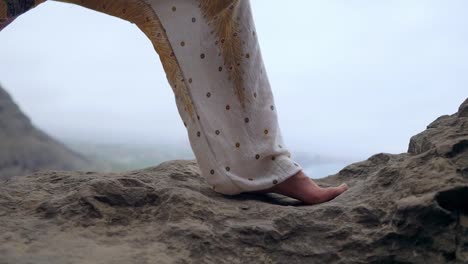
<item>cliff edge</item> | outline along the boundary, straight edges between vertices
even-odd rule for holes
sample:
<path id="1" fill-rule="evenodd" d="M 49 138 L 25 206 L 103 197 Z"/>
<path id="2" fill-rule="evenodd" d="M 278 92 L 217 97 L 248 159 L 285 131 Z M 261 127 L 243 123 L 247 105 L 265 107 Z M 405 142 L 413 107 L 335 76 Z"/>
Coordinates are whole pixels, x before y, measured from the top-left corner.
<path id="1" fill-rule="evenodd" d="M 42 171 L 25 177 L 16 177 L 0 184 L 0 263 L 290 263 L 468 263 L 468 99 L 455 114 L 442 116 L 429 125 L 425 131 L 411 138 L 407 153 L 397 154 L 379 153 L 364 161 L 349 165 L 336 174 L 316 181 L 319 185 L 326 186 L 347 182 L 351 189 L 330 202 L 312 206 L 302 206 L 298 201 L 276 194 L 261 195 L 247 194 L 231 197 L 216 193 L 205 183 L 194 160 L 178 160 L 164 162 L 154 167 L 122 173 L 101 174 L 93 172 Z"/>

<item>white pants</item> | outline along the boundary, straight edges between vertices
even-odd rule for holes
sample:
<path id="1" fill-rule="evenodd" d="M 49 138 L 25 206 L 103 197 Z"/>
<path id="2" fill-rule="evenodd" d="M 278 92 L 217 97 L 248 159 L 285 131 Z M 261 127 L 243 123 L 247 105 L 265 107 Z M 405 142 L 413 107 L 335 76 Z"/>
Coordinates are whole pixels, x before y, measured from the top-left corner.
<path id="1" fill-rule="evenodd" d="M 136 24 L 151 40 L 160 58 L 168 80 L 174 92 L 178 111 L 186 128 L 191 145 L 202 174 L 215 191 L 227 195 L 231 195 L 270 188 L 299 172 L 303 168 L 291 159 L 291 154 L 283 141 L 277 118 L 277 111 L 267 75 L 263 62 L 253 19 L 249 0 L 59 0 L 63 2 L 73 3 L 124 19 Z M 36 5 L 44 1 L 36 0 Z M 0 0 L 0 19 L 2 10 Z"/>

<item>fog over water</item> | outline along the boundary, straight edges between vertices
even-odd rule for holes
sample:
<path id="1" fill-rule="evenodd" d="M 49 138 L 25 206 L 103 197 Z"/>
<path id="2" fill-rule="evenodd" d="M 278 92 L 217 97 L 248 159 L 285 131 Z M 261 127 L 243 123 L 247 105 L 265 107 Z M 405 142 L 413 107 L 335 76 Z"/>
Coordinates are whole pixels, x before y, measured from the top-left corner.
<path id="1" fill-rule="evenodd" d="M 427 0 L 361 1 L 319 1 L 299 0 L 287 1 L 251 0 L 257 33 L 266 69 L 274 95 L 282 132 L 287 146 L 313 175 L 319 176 L 334 172 L 347 163 L 361 160 L 380 152 L 398 153 L 406 151 L 411 136 L 425 129 L 428 124 L 440 115 L 453 113 L 468 94 L 468 1 L 459 0 L 437 1 Z M 190 150 L 187 134 L 176 108 L 175 100 L 160 61 L 149 40 L 131 23 L 70 4 L 48 2 L 20 17 L 0 34 L 0 82 L 37 126 L 55 137 L 65 140 L 81 140 L 97 143 L 130 144 L 166 144 Z M 308 166 L 310 160 L 314 162 L 321 161 L 320 165 Z"/>

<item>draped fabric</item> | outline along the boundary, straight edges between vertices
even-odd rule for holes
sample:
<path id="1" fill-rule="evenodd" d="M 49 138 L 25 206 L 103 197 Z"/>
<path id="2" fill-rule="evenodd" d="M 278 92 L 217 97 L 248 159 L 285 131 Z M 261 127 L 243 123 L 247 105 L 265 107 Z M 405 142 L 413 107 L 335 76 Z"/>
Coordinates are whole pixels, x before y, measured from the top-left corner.
<path id="1" fill-rule="evenodd" d="M 278 184 L 302 170 L 301 166 L 291 158 L 291 154 L 284 142 L 278 122 L 277 110 L 265 67 L 263 62 L 249 0 L 60 0 L 60 2 L 75 4 L 126 20 L 135 24 L 151 41 L 159 57 L 175 96 L 175 101 L 182 121 L 186 128 L 188 137 L 202 174 L 215 191 L 228 195 L 233 195 L 249 191 L 263 190 Z M 0 6 L 0 19 L 9 17 L 12 0 L 8 0 Z M 26 8 L 32 1 L 25 1 L 21 8 Z M 33 6 L 37 5 L 40 1 L 34 1 Z"/>

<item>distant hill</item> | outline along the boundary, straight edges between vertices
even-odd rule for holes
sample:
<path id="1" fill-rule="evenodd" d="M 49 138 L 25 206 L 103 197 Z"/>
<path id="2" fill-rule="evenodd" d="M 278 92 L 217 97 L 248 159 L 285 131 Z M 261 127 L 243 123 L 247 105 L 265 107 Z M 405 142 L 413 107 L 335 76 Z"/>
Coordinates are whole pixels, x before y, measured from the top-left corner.
<path id="1" fill-rule="evenodd" d="M 82 155 L 71 150 L 63 144 L 49 136 L 40 130 L 34 127 L 30 120 L 15 103 L 9 94 L 0 86 L 0 179 L 6 179 L 18 175 L 24 175 L 36 170 L 43 169 L 71 170 L 89 169 L 95 167 L 94 162 L 87 159 Z"/>
<path id="2" fill-rule="evenodd" d="M 119 172 L 144 168 L 156 165 L 167 160 L 180 159 L 195 159 L 194 155 L 189 145 L 157 143 L 148 144 L 132 142 L 110 143 L 97 143 L 91 141 L 67 138 L 61 138 L 59 139 L 72 149 L 84 155 L 102 166 L 98 171 L 109 172 Z"/>

